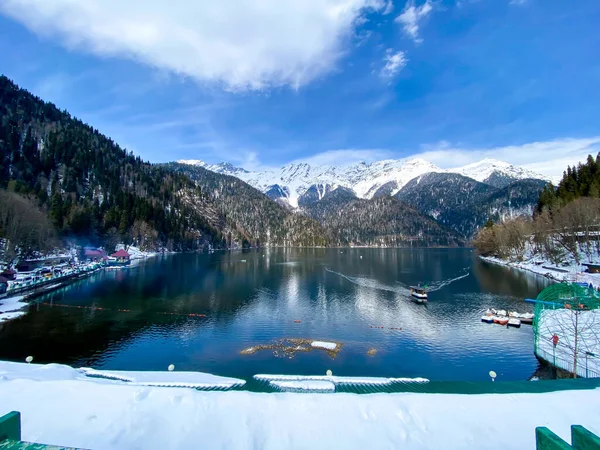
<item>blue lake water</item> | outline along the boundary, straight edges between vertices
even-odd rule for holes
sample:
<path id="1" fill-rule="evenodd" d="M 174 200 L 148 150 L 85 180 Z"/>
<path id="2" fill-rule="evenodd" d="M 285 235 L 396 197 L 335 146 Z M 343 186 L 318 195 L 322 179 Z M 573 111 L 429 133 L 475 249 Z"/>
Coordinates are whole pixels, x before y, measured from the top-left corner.
<path id="1" fill-rule="evenodd" d="M 356 376 L 425 377 L 434 380 L 487 380 L 490 369 L 498 372 L 498 380 L 527 380 L 539 366 L 533 354 L 533 332 L 529 324 L 517 329 L 481 323 L 481 314 L 489 307 L 532 312 L 532 307 L 523 300 L 535 296 L 549 283 L 543 278 L 479 261 L 470 249 L 360 249 L 266 249 L 206 254 L 182 254 L 149 259 L 124 270 L 102 272 L 36 299 L 25 317 L 0 325 L 0 359 L 20 361 L 33 354 L 36 363 L 56 362 L 107 369 L 164 370 L 171 363 L 179 370 L 191 370 L 249 379 L 255 373 L 322 375 L 329 368 L 337 375 Z M 338 342 L 344 345 L 335 357 L 323 351 L 290 353 L 267 349 L 246 356 L 239 352 L 251 346 L 270 345 L 284 337 Z M 426 306 L 412 302 L 407 286 L 426 283 L 432 291 Z"/>

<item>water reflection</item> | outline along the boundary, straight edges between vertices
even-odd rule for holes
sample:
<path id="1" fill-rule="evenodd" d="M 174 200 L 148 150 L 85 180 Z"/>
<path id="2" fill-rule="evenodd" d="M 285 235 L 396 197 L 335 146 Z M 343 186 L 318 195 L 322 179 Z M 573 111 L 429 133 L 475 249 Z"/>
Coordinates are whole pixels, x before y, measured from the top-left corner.
<path id="1" fill-rule="evenodd" d="M 128 270 L 103 272 L 40 298 L 29 314 L 0 326 L 0 358 L 19 360 L 33 354 L 38 362 L 61 362 L 107 368 L 161 370 L 173 362 L 180 370 L 201 370 L 229 376 L 248 377 L 256 373 L 324 373 L 328 368 L 345 375 L 394 376 L 421 376 L 442 380 L 467 380 L 486 379 L 488 370 L 495 369 L 502 379 L 526 379 L 535 369 L 531 327 L 512 329 L 480 323 L 481 313 L 490 306 L 524 311 L 529 308 L 522 299 L 534 296 L 547 285 L 546 279 L 481 262 L 467 249 L 265 249 L 240 252 L 178 255 L 148 260 Z M 344 342 L 344 348 L 334 360 L 310 353 L 283 360 L 263 352 L 242 357 L 238 352 L 245 347 L 284 338 L 332 340 Z M 441 288 L 431 293 L 427 307 L 411 302 L 407 286 L 424 282 Z M 96 306 L 103 310 L 47 305 Z M 369 347 L 378 350 L 374 356 L 365 355 Z"/>

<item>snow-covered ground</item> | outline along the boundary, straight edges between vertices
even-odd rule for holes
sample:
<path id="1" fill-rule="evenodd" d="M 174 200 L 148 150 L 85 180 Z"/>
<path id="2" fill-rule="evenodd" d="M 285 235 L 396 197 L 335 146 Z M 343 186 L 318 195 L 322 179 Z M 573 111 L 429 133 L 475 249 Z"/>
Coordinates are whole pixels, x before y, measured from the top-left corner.
<path id="1" fill-rule="evenodd" d="M 123 244 L 116 244 L 115 251 L 123 249 L 131 256 L 131 260 L 143 259 L 155 256 L 159 254 L 158 252 L 143 251 L 138 248 L 134 246 L 126 246 Z"/>
<path id="2" fill-rule="evenodd" d="M 4 298 L 0 299 L 0 322 L 2 322 L 17 318 L 27 313 L 23 309 L 29 305 L 25 302 L 23 302 L 24 296 L 17 296 L 13 297 Z"/>
<path id="3" fill-rule="evenodd" d="M 116 381 L 81 379 L 81 373 L 66 366 L 53 365 L 34 374 L 23 363 L 0 370 L 0 415 L 16 409 L 22 413 L 22 436 L 24 440 L 64 446 L 97 449 L 312 449 L 467 449 L 535 448 L 535 426 L 547 426 L 565 440 L 570 441 L 570 424 L 580 424 L 600 435 L 600 390 L 568 391 L 534 394 L 447 395 L 443 394 L 308 394 L 294 393 L 266 394 L 247 392 L 203 392 L 191 389 L 138 386 Z"/>
<path id="4" fill-rule="evenodd" d="M 568 281 L 569 282 L 581 282 L 590 283 L 596 288 L 600 288 L 600 274 L 585 273 L 586 267 L 575 263 L 574 261 L 569 261 L 566 266 L 557 267 L 563 271 L 552 270 L 557 266 L 547 261 L 543 261 L 538 257 L 531 256 L 521 261 L 510 261 L 493 257 L 480 257 L 486 261 L 505 266 L 528 271 L 540 275 L 545 276 L 558 282 Z M 595 261 L 582 261 L 585 262 L 593 262 Z M 599 260 L 594 263 L 600 263 Z"/>

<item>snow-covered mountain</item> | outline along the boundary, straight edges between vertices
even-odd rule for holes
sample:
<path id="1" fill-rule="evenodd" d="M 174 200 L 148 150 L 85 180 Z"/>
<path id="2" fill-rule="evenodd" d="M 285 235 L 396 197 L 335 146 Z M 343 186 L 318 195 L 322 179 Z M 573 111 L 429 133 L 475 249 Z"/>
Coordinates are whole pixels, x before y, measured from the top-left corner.
<path id="1" fill-rule="evenodd" d="M 258 172 L 253 172 L 225 163 L 212 165 L 198 160 L 179 160 L 180 163 L 200 166 L 215 172 L 237 177 L 270 196 L 275 195 L 279 202 L 286 202 L 294 208 L 298 207 L 300 197 L 306 194 L 313 200 L 321 197 L 340 186 L 350 189 L 360 198 L 370 199 L 379 191 L 385 191 L 387 195 L 396 195 L 410 180 L 427 173 L 456 173 L 499 188 L 506 186 L 512 181 L 530 178 L 544 180 L 550 180 L 546 176 L 500 161 L 488 159 L 462 167 L 451 169 L 442 169 L 421 158 L 409 158 L 394 160 L 383 160 L 368 164 L 363 162 L 347 166 L 312 165 L 305 163 L 290 163 L 278 169 Z"/>
<path id="2" fill-rule="evenodd" d="M 488 158 L 478 162 L 461 167 L 448 170 L 448 172 L 456 173 L 499 188 L 504 187 L 514 181 L 524 179 L 538 179 L 546 181 L 552 181 L 550 178 L 527 169 L 494 159 Z"/>

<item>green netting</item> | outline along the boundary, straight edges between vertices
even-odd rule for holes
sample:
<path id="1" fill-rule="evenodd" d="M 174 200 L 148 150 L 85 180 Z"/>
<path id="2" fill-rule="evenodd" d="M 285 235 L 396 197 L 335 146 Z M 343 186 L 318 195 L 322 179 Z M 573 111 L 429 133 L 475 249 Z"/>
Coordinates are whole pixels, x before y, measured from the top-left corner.
<path id="1" fill-rule="evenodd" d="M 535 354 L 539 357 L 559 368 L 582 377 L 600 377 L 600 294 L 591 287 L 584 284 L 572 283 L 560 283 L 549 286 L 540 293 L 536 300 L 533 325 Z"/>

